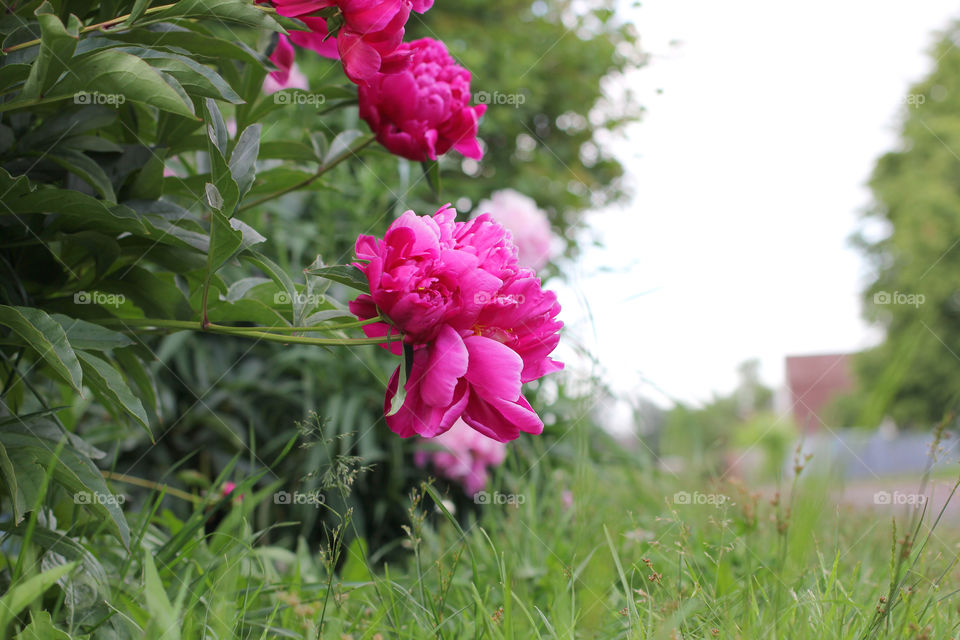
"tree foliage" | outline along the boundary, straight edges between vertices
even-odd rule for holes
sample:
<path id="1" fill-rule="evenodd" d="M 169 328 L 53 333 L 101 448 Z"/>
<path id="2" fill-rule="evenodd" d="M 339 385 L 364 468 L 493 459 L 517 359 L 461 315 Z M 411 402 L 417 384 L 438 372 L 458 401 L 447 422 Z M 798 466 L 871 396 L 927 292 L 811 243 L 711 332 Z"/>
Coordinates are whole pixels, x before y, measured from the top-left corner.
<path id="1" fill-rule="evenodd" d="M 856 357 L 855 366 L 863 388 L 856 401 L 847 401 L 845 413 L 862 426 L 874 426 L 887 414 L 903 426 L 931 426 L 956 410 L 960 385 L 960 294 L 955 274 L 960 272 L 960 250 L 956 247 L 960 232 L 960 183 L 957 179 L 960 165 L 960 54 L 955 45 L 960 33 L 956 24 L 941 36 L 930 54 L 935 63 L 934 70 L 905 96 L 899 149 L 886 154 L 878 161 L 870 183 L 875 203 L 865 214 L 864 226 L 856 239 L 876 273 L 864 296 L 868 317 L 886 331 L 884 343 Z"/>

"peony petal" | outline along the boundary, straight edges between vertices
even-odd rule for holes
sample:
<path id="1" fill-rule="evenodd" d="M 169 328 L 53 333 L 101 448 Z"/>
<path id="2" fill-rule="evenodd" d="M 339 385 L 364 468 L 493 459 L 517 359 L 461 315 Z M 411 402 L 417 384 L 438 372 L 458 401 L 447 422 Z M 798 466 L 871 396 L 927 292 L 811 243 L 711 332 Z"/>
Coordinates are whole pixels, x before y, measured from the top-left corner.
<path id="1" fill-rule="evenodd" d="M 421 396 L 426 403 L 435 406 L 446 406 L 452 403 L 454 392 L 460 378 L 466 374 L 468 366 L 468 351 L 459 334 L 448 325 L 444 325 L 437 335 L 435 342 L 425 350 L 429 354 L 421 380 Z"/>
<path id="2" fill-rule="evenodd" d="M 514 402 L 520 396 L 522 360 L 518 354 L 505 345 L 492 339 L 481 336 L 470 336 L 463 341 L 469 354 L 469 365 L 465 378 L 482 398 L 489 401 L 504 400 Z"/>

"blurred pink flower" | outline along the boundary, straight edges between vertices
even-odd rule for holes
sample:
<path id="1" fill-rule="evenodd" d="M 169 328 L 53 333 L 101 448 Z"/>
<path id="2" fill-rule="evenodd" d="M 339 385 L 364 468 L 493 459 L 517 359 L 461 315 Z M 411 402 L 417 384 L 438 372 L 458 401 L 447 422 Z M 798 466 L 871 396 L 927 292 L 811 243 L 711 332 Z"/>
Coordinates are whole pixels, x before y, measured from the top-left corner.
<path id="1" fill-rule="evenodd" d="M 501 443 L 518 437 L 521 432 L 540 433 L 544 425 L 522 394 L 520 385 L 562 368 L 562 364 L 548 358 L 558 342 L 562 323 L 555 318 L 561 309 L 553 292 L 543 291 L 533 271 L 517 265 L 516 250 L 504 228 L 485 215 L 466 222 L 454 222 L 455 211 L 447 205 L 431 217 L 406 212 L 389 227 L 383 240 L 361 235 L 356 244 L 357 266 L 365 273 L 371 290 L 350 303 L 350 310 L 364 321 L 380 314 L 390 322 L 375 322 L 362 328 L 368 336 L 394 335 L 399 339 L 388 347 L 396 354 L 401 354 L 400 337 L 409 360 L 404 401 L 398 412 L 387 416 L 387 426 L 400 435 L 434 437 L 448 430 L 460 416 L 473 429 Z M 399 386 L 400 366 L 389 381 L 385 404 L 386 413 Z"/>
<path id="2" fill-rule="evenodd" d="M 422 14 L 432 6 L 432 0 L 272 0 L 280 15 L 298 18 L 309 28 L 310 32 L 290 31 L 291 40 L 299 46 L 312 49 L 325 57 L 340 58 L 346 75 L 354 82 L 359 84 L 370 81 L 377 73 L 404 63 L 404 56 L 395 53 L 403 38 L 405 25 L 412 10 Z M 338 8 L 339 14 L 326 18 L 321 17 L 316 13 L 330 8 Z M 335 36 L 328 37 L 330 26 L 329 20 L 334 20 Z"/>
<path id="3" fill-rule="evenodd" d="M 476 136 L 479 121 L 486 109 L 486 105 L 471 106 L 470 72 L 456 63 L 442 42 L 427 38 L 400 45 L 395 52 L 410 58 L 407 66 L 389 73 L 380 73 L 358 88 L 359 113 L 376 135 L 378 141 L 392 153 L 414 161 L 434 160 L 452 148 L 469 158 L 480 159 L 483 153 Z"/>
<path id="4" fill-rule="evenodd" d="M 518 264 L 537 270 L 542 269 L 552 258 L 551 244 L 553 236 L 549 222 L 545 212 L 538 208 L 534 200 L 512 189 L 505 189 L 494 192 L 488 200 L 481 201 L 476 208 L 480 213 L 489 213 L 492 218 L 504 226 L 510 233 L 518 249 Z"/>
<path id="5" fill-rule="evenodd" d="M 430 463 L 439 475 L 462 485 L 467 494 L 471 496 L 485 488 L 488 478 L 488 468 L 501 465 L 506 457 L 506 444 L 484 437 L 461 420 L 457 420 L 448 431 L 430 440 L 427 444 L 436 445 L 439 449 L 421 449 L 415 453 L 415 461 L 418 466 L 423 467 Z"/>
<path id="6" fill-rule="evenodd" d="M 280 34 L 276 47 L 269 60 L 277 67 L 277 71 L 270 72 L 264 80 L 262 89 L 265 94 L 271 94 L 283 89 L 293 88 L 298 89 L 308 89 L 308 82 L 306 76 L 300 71 L 295 62 L 295 51 L 287 37 Z"/>

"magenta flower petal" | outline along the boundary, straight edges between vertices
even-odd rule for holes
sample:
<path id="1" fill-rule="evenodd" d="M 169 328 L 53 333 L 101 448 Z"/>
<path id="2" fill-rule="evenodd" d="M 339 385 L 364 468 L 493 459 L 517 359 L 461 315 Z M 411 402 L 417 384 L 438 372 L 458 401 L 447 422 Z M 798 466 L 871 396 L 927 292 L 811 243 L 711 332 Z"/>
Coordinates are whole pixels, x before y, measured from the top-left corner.
<path id="1" fill-rule="evenodd" d="M 396 414 L 386 416 L 386 421 L 389 428 L 402 437 L 410 437 L 416 435 L 427 437 L 434 437 L 448 430 L 462 414 L 469 399 L 469 388 L 465 381 L 460 382 L 454 392 L 452 404 L 445 407 L 437 407 L 423 402 L 420 392 L 419 379 L 411 377 L 405 386 L 406 393 L 404 403 Z M 389 411 L 392 400 L 397 391 L 399 376 L 399 367 L 395 371 L 388 385 L 384 406 L 385 413 Z"/>
<path id="2" fill-rule="evenodd" d="M 362 235 L 356 242 L 357 267 L 363 271 L 370 287 L 370 295 L 360 295 L 349 307 L 362 320 L 382 316 L 390 321 L 363 327 L 368 336 L 401 333 L 403 342 L 413 355 L 401 409 L 386 420 L 390 428 L 403 437 L 419 434 L 431 438 L 445 432 L 460 417 L 478 433 L 501 443 L 516 438 L 522 432 L 541 433 L 544 425 L 520 391 L 522 384 L 563 367 L 548 356 L 558 344 L 562 324 L 556 317 L 561 309 L 553 293 L 544 291 L 532 271 L 517 265 L 517 251 L 505 229 L 486 215 L 467 222 L 455 222 L 455 211 L 445 205 L 432 216 L 419 216 L 408 210 L 390 225 L 382 240 Z M 385 412 L 397 391 L 399 367 L 386 391 Z M 400 353 L 399 344 L 394 344 L 393 353 Z"/>
<path id="3" fill-rule="evenodd" d="M 458 380 L 468 372 L 468 348 L 457 332 L 449 326 L 444 326 L 439 332 L 435 341 L 428 347 L 429 355 L 420 385 L 422 399 L 428 404 L 435 406 L 446 406 L 451 404 Z"/>
<path id="4" fill-rule="evenodd" d="M 480 336 L 470 336 L 463 340 L 469 355 L 469 366 L 466 372 L 466 378 L 480 398 L 489 401 L 503 400 L 515 401 L 520 394 L 522 362 L 521 357 L 507 346 L 491 339 Z"/>

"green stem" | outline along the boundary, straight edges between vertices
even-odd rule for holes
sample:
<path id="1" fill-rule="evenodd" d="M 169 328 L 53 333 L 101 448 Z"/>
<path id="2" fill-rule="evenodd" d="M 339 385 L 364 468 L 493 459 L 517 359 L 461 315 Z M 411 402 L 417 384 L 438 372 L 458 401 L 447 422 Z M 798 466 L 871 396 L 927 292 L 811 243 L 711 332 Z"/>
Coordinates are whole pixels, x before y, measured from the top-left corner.
<path id="1" fill-rule="evenodd" d="M 102 22 L 87 26 L 80 30 L 80 34 L 117 25 L 129 19 L 132 14 L 127 14 Z M 41 39 L 35 39 L 26 42 L 11 46 L 2 50 L 5 54 L 40 44 Z M 173 7 L 177 3 L 173 3 L 149 8 L 143 12 L 144 16 L 152 13 L 156 13 Z M 274 12 L 273 7 L 269 7 L 258 5 L 254 5 L 259 9 L 266 12 Z"/>
<path id="2" fill-rule="evenodd" d="M 298 327 L 287 326 L 265 327 L 226 327 L 232 330 L 239 332 L 254 332 L 264 330 L 274 333 L 291 333 L 322 332 L 356 328 L 379 322 L 385 322 L 384 318 L 378 316 L 362 321 L 357 321 L 333 325 L 302 326 Z"/>
<path id="3" fill-rule="evenodd" d="M 313 175 L 297 183 L 274 192 L 252 202 L 239 207 L 238 212 L 244 211 L 286 194 L 290 192 L 304 188 L 348 158 L 358 153 L 364 148 L 370 145 L 376 139 L 374 135 L 370 135 L 355 147 L 346 151 L 329 164 L 321 166 Z"/>
<path id="4" fill-rule="evenodd" d="M 137 319 L 111 319 L 106 321 L 114 324 L 118 323 L 131 327 L 154 327 L 178 330 L 187 330 L 255 338 L 262 340 L 288 344 L 292 343 L 322 346 L 353 346 L 377 344 L 382 344 L 397 339 L 385 336 L 381 338 L 315 338 L 300 336 L 279 335 L 265 330 L 270 327 L 232 327 L 210 323 L 204 327 L 202 322 L 147 318 Z M 305 328 L 309 330 L 317 330 L 313 328 Z"/>

